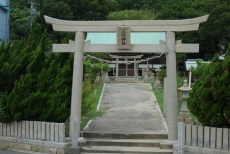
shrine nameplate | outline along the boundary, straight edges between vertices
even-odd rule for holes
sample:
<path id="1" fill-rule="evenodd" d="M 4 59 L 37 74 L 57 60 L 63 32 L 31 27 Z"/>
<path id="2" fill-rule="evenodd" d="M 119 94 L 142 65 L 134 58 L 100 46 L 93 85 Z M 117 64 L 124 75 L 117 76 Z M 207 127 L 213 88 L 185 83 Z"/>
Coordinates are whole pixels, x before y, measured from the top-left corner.
<path id="1" fill-rule="evenodd" d="M 131 48 L 130 39 L 130 28 L 128 27 L 118 27 L 117 30 L 117 45 L 118 49 L 129 50 Z"/>

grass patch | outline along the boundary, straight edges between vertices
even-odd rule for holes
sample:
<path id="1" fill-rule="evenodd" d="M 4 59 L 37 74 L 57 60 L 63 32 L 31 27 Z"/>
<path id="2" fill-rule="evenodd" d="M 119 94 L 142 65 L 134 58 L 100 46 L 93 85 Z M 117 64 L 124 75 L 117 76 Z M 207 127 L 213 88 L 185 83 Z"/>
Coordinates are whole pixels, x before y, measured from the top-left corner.
<path id="1" fill-rule="evenodd" d="M 160 108 L 162 113 L 164 112 L 164 88 L 158 88 L 156 91 L 156 89 L 153 85 L 152 87 L 153 91 L 157 100 L 157 102 Z M 178 92 L 178 114 L 179 112 L 182 104 L 181 95 L 182 93 L 180 92 Z"/>
<path id="2" fill-rule="evenodd" d="M 90 111 L 84 116 L 82 116 L 81 121 L 81 130 L 83 130 L 83 128 L 87 125 L 88 121 L 96 117 L 101 116 L 104 114 L 104 111 L 98 111 L 94 110 L 96 111 Z"/>
<path id="3" fill-rule="evenodd" d="M 162 113 L 163 113 L 164 109 L 164 89 L 163 88 L 159 88 L 156 90 L 157 89 L 153 86 L 152 85 L 152 90 L 154 93 L 157 100 L 157 102 L 160 108 Z"/>
<path id="4" fill-rule="evenodd" d="M 88 99 L 91 100 L 89 99 L 93 100 L 92 107 L 91 105 L 91 110 L 86 113 L 86 114 L 82 116 L 81 121 L 81 130 L 85 127 L 89 120 L 90 120 L 98 116 L 102 116 L 104 113 L 104 111 L 103 110 L 97 111 L 96 111 L 98 103 L 99 100 L 103 89 L 103 83 L 95 83 L 95 88 L 94 93 L 91 94 Z"/>
<path id="5" fill-rule="evenodd" d="M 190 112 L 191 113 L 189 113 L 192 120 L 192 122 L 193 122 L 197 121 L 197 117 L 195 116 Z"/>
<path id="6" fill-rule="evenodd" d="M 156 87 L 155 89 L 154 85 L 152 85 L 152 90 L 154 93 L 157 100 L 157 102 L 160 108 L 162 113 L 164 112 L 164 89 L 162 88 L 158 88 L 156 91 Z M 181 98 L 182 92 L 180 91 L 178 91 L 178 114 L 179 114 L 182 103 L 182 99 Z M 177 77 L 177 86 L 178 88 L 182 86 L 184 82 L 184 80 L 187 78 L 181 77 Z M 190 116 L 193 122 L 194 121 L 196 120 L 196 117 L 190 113 Z"/>

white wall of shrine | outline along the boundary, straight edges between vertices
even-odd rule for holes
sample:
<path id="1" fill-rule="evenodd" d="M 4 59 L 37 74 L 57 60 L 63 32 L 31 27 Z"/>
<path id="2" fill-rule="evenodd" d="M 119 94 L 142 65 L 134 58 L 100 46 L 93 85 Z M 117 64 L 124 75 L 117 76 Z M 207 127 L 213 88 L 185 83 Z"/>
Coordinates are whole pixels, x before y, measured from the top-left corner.
<path id="1" fill-rule="evenodd" d="M 130 35 L 130 43 L 133 44 L 160 44 L 160 40 L 165 41 L 165 32 L 131 32 Z M 117 35 L 114 31 L 114 33 L 98 33 L 88 32 L 85 41 L 91 41 L 91 44 L 117 44 Z"/>

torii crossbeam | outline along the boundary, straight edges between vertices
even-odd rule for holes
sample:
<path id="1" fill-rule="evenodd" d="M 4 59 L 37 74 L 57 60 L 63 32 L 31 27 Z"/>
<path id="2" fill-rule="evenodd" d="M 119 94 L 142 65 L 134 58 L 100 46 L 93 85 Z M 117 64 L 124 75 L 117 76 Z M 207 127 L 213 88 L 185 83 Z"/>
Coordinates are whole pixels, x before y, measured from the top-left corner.
<path id="1" fill-rule="evenodd" d="M 181 41 L 175 42 L 175 32 L 179 32 L 192 31 L 198 30 L 199 24 L 207 21 L 208 15 L 200 17 L 191 19 L 179 20 L 135 20 L 113 21 L 71 21 L 61 20 L 45 16 L 46 23 L 52 24 L 54 31 L 71 32 L 76 32 L 75 41 L 69 44 L 53 44 L 53 52 L 74 52 L 74 67 L 73 74 L 72 93 L 71 104 L 70 127 L 70 136 L 74 133 L 72 130 L 73 118 L 78 118 L 78 136 L 80 131 L 81 105 L 83 66 L 83 52 L 113 52 L 120 53 L 124 52 L 133 53 L 161 53 L 167 51 L 166 57 L 167 75 L 168 80 L 167 83 L 168 87 L 167 98 L 170 98 L 168 103 L 168 112 L 167 110 L 168 118 L 168 141 L 176 141 L 178 136 L 177 130 L 178 116 L 177 94 L 176 65 L 176 52 L 188 53 L 195 52 L 195 53 L 199 52 L 199 44 L 182 44 Z M 160 44 L 156 45 L 147 45 L 129 44 L 128 40 L 130 40 L 129 32 L 166 32 L 166 41 Z M 111 45 L 101 45 L 91 44 L 90 41 L 84 41 L 84 33 L 89 32 L 117 32 L 118 42 L 123 44 Z M 122 34 L 118 33 L 122 30 Z"/>

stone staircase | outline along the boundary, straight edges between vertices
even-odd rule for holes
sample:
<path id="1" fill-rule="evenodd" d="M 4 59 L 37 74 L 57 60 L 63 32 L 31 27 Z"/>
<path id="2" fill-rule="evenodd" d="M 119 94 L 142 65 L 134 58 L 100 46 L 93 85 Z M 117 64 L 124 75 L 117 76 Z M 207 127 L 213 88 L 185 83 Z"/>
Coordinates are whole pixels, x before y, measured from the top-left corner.
<path id="1" fill-rule="evenodd" d="M 173 154 L 172 144 L 163 143 L 163 141 L 167 139 L 167 134 L 160 133 L 150 134 L 111 134 L 113 133 L 107 134 L 93 133 L 87 132 L 83 132 L 83 136 L 85 140 L 79 143 L 80 146 L 82 146 L 82 154 L 104 154 L 108 153 L 113 154 L 162 154 Z"/>
<path id="2" fill-rule="evenodd" d="M 125 76 L 121 77 L 118 78 L 116 80 L 115 77 L 111 77 L 107 80 L 103 82 L 108 83 L 149 83 L 153 82 L 153 78 L 146 78 L 138 76 L 137 78 L 132 77 L 128 76 L 127 77 Z"/>

